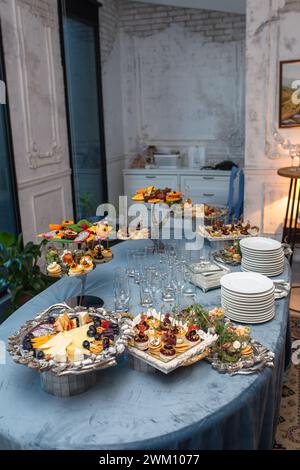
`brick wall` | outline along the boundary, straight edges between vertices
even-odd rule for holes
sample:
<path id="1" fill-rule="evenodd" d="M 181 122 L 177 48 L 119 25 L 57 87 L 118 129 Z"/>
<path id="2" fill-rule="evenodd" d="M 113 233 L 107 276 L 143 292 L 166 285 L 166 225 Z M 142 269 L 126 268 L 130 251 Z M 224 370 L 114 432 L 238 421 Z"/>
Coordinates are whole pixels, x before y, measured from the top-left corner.
<path id="1" fill-rule="evenodd" d="M 17 0 L 22 5 L 26 5 L 30 10 L 33 15 L 37 16 L 46 24 L 53 27 L 58 25 L 57 6 L 57 2 L 52 0 Z"/>
<path id="2" fill-rule="evenodd" d="M 120 0 L 102 0 L 102 8 L 100 8 L 100 32 L 101 50 L 102 62 L 106 61 L 113 47 L 117 34 L 119 22 L 119 14 Z"/>
<path id="3" fill-rule="evenodd" d="M 123 30 L 131 35 L 144 37 L 162 31 L 172 24 L 181 24 L 189 30 L 193 32 L 198 32 L 202 34 L 207 42 L 222 42 L 240 40 L 245 38 L 245 15 L 241 15 L 223 12 L 185 8 L 181 8 L 143 3 L 139 3 L 132 1 L 125 0 L 120 3 L 120 25 Z"/>

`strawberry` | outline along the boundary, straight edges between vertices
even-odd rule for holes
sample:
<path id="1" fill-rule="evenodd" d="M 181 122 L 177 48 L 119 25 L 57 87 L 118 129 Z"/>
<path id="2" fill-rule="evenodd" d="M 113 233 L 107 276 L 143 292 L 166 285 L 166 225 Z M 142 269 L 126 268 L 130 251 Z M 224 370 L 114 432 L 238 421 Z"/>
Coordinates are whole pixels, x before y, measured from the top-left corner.
<path id="1" fill-rule="evenodd" d="M 188 331 L 190 332 L 196 330 L 197 330 L 197 325 L 191 325 L 188 327 Z"/>
<path id="2" fill-rule="evenodd" d="M 109 328 L 109 321 L 105 320 L 102 320 L 101 323 L 101 327 L 105 328 L 103 329 Z"/>

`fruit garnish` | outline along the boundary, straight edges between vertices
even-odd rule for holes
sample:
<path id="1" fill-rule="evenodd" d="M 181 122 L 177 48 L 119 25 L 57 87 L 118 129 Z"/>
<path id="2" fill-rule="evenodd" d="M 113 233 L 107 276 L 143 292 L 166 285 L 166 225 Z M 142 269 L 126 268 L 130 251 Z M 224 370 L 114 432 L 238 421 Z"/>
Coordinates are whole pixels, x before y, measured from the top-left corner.
<path id="1" fill-rule="evenodd" d="M 196 331 L 197 329 L 197 325 L 193 324 L 193 325 L 188 326 L 188 332 Z"/>
<path id="2" fill-rule="evenodd" d="M 86 341 L 83 341 L 82 346 L 86 349 L 90 349 L 90 342 L 88 340 L 84 340 Z"/>

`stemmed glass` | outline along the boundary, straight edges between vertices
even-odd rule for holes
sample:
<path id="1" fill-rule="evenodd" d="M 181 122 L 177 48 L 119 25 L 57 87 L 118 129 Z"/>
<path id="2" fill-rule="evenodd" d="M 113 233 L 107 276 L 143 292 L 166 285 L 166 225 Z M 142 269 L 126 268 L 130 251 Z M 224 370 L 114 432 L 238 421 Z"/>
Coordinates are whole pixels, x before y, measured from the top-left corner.
<path id="1" fill-rule="evenodd" d="M 133 253 L 134 271 L 134 279 L 135 283 L 139 284 L 144 274 L 145 264 L 145 257 L 146 259 L 145 252 L 142 250 L 138 250 Z"/>
<path id="2" fill-rule="evenodd" d="M 115 275 L 113 283 L 114 288 L 115 310 L 118 311 L 128 311 L 129 307 L 130 293 L 129 280 L 126 274 L 126 270 L 121 268 Z"/>

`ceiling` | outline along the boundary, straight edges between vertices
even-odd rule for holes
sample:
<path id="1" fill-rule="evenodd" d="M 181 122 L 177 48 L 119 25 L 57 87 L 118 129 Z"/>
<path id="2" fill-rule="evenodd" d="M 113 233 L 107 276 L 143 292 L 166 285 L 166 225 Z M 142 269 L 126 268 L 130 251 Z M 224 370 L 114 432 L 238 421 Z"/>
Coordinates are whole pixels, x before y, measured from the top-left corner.
<path id="1" fill-rule="evenodd" d="M 246 0 L 134 0 L 146 3 L 162 4 L 181 7 L 190 8 L 206 9 L 213 10 L 230 12 L 237 13 L 246 13 Z"/>

